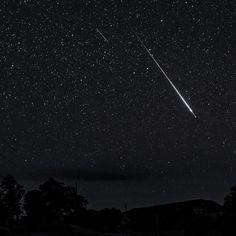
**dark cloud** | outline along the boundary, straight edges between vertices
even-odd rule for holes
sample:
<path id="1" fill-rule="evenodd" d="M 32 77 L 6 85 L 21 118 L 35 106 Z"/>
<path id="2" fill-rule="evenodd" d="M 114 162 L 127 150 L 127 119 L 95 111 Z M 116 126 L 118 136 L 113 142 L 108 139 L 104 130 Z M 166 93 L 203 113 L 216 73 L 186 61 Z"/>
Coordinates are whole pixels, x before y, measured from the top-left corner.
<path id="1" fill-rule="evenodd" d="M 36 181 L 51 177 L 58 179 L 69 181 L 80 180 L 95 182 L 98 181 L 109 181 L 113 182 L 120 181 L 140 181 L 147 178 L 149 176 L 145 173 L 134 173 L 136 172 L 128 173 L 115 171 L 97 170 L 93 170 L 71 169 L 41 169 L 43 170 L 38 169 L 38 170 L 23 172 L 25 173 L 19 173 L 18 172 L 17 177 L 22 180 L 34 180 Z"/>

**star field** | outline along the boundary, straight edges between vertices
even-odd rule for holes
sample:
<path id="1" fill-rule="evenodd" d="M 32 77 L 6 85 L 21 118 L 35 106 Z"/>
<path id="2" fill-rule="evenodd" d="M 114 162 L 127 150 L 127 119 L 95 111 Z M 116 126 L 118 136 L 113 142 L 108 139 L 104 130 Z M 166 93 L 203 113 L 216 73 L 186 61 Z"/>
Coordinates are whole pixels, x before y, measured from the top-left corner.
<path id="1" fill-rule="evenodd" d="M 1 77 L 0 96 L 1 136 L 4 140 L 0 146 L 0 173 L 9 172 L 21 179 L 31 180 L 45 170 L 63 179 L 68 172 L 88 171 L 88 175 L 81 180 L 81 190 L 94 200 L 94 206 L 117 205 L 117 201 L 122 201 L 118 192 L 121 187 L 126 191 L 126 198 L 134 205 L 150 204 L 180 199 L 200 197 L 210 197 L 219 201 L 229 186 L 235 183 L 236 146 L 235 129 L 235 112 L 236 108 L 234 39 L 235 33 L 235 3 L 231 1 L 209 1 L 205 2 L 194 0 L 156 1 L 118 1 L 34 0 L 3 0 L 0 4 L 0 63 Z M 158 61 L 197 115 L 197 120 L 191 115 L 146 52 L 131 30 L 130 25 Z M 111 171 L 119 175 L 128 174 L 137 175 L 137 181 L 119 181 L 115 184 L 101 181 L 95 186 L 89 177 L 92 173 Z M 75 183 L 76 174 L 68 179 Z M 98 192 L 97 200 L 93 195 L 93 190 Z"/>

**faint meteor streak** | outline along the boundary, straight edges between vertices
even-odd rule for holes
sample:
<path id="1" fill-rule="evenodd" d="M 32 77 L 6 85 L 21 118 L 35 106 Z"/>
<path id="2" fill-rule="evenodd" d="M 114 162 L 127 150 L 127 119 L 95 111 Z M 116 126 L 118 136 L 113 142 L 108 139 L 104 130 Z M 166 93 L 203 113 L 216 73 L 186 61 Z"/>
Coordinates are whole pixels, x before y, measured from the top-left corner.
<path id="1" fill-rule="evenodd" d="M 103 38 L 105 42 L 108 42 L 108 40 L 101 31 L 97 28 L 96 27 L 96 32 L 98 32 L 102 38 Z"/>
<path id="2" fill-rule="evenodd" d="M 172 82 L 168 76 L 162 68 L 161 66 L 154 57 L 149 50 L 145 45 L 144 43 L 138 35 L 131 29 L 136 36 L 138 40 L 139 40 L 141 44 L 147 52 L 149 55 L 153 60 L 160 70 L 171 85 L 181 99 L 184 104 L 195 118 L 197 118 L 197 117 L 191 108 L 190 105 L 189 105 L 181 94 Z"/>

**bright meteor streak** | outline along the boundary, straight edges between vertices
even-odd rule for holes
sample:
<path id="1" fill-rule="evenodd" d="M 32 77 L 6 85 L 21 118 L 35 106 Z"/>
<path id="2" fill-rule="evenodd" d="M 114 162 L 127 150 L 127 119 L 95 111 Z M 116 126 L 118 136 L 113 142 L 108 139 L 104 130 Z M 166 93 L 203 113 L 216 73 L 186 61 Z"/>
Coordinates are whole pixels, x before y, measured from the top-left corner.
<path id="1" fill-rule="evenodd" d="M 141 44 L 147 52 L 149 55 L 153 60 L 160 70 L 171 85 L 181 99 L 184 104 L 195 118 L 197 118 L 197 117 L 191 108 L 190 105 L 189 105 L 181 94 L 172 82 L 168 76 L 162 68 L 161 66 L 154 57 L 149 50 L 145 45 L 139 36 L 132 30 L 133 32 L 136 36 L 140 42 Z"/>

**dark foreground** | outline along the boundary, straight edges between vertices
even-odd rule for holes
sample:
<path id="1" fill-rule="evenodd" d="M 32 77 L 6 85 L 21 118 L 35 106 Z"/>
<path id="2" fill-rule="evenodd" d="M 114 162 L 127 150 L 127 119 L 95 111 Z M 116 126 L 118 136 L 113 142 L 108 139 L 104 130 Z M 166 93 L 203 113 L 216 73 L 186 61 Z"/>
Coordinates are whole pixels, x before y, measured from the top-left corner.
<path id="1" fill-rule="evenodd" d="M 127 210 L 123 212 L 117 209 L 89 210 L 86 207 L 88 201 L 82 196 L 77 193 L 77 189 L 56 181 L 51 178 L 34 190 L 25 193 L 23 187 L 17 183 L 13 177 L 9 175 L 4 178 L 0 184 L 0 236 L 87 236 L 115 236 L 195 236 L 217 236 L 236 235 L 236 187 L 232 187 L 229 194 L 225 197 L 224 206 L 213 201 L 200 199 L 142 208 Z"/>
<path id="2" fill-rule="evenodd" d="M 236 215 L 233 211 L 226 212 L 224 207 L 215 202 L 200 199 L 163 205 L 159 205 L 150 207 L 133 209 L 125 212 L 121 212 L 114 209 L 105 209 L 100 211 L 90 210 L 85 210 L 83 213 L 81 212 L 82 217 L 75 216 L 74 223 L 78 220 L 77 224 L 57 225 L 52 229 L 37 230 L 33 229 L 29 230 L 29 226 L 24 226 L 22 221 L 21 228 L 16 228 L 12 231 L 6 228 L 0 228 L 0 235 L 3 236 L 93 236 L 91 235 L 98 236 L 215 236 L 236 235 Z"/>

